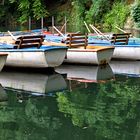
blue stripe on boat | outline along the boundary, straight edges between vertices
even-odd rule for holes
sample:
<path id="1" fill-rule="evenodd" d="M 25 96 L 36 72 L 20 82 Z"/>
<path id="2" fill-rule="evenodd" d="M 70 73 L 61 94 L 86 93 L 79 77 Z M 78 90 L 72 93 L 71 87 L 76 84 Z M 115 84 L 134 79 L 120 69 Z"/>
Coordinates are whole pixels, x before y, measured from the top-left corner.
<path id="1" fill-rule="evenodd" d="M 42 45 L 39 49 L 35 47 L 20 49 L 13 49 L 13 45 L 9 44 L 0 44 L 0 52 L 37 52 L 41 51 L 39 52 L 53 50 L 62 49 L 66 49 L 69 47 L 61 46 L 48 46 Z"/>

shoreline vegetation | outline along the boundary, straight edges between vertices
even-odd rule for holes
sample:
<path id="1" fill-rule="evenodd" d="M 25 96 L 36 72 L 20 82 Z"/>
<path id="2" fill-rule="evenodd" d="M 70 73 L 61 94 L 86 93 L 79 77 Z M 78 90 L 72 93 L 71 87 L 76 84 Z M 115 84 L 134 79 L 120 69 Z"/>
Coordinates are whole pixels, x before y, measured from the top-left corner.
<path id="1" fill-rule="evenodd" d="M 140 26 L 140 1 L 138 0 L 124 0 L 123 2 L 120 0 L 81 0 L 54 0 L 53 2 L 48 0 L 49 1 L 45 0 L 23 1 L 10 0 L 8 1 L 4 1 L 4 5 L 0 6 L 1 11 L 3 11 L 0 15 L 0 23 L 1 27 L 0 26 L 0 31 L 3 30 L 2 28 L 9 28 L 17 30 L 22 30 L 22 27 L 26 27 L 28 30 L 29 18 L 30 16 L 32 19 L 32 23 L 36 28 L 40 28 L 41 26 L 41 18 L 45 19 L 44 20 L 44 26 L 51 26 L 52 24 L 52 16 L 55 17 L 54 21 L 55 25 L 63 25 L 65 21 L 65 16 L 67 19 L 67 23 L 70 27 L 71 25 L 71 30 L 79 31 L 84 24 L 84 20 L 88 24 L 92 24 L 98 28 L 102 28 L 115 32 L 116 30 L 115 26 L 118 25 L 120 28 L 125 29 L 125 28 L 132 29 L 136 29 L 138 30 Z M 12 12 L 7 12 L 10 11 Z"/>

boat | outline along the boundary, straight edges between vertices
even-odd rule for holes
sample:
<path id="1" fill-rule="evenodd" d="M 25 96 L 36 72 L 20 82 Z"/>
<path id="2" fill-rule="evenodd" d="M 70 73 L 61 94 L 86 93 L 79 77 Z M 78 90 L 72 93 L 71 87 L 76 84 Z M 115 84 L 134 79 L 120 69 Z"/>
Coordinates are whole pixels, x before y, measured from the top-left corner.
<path id="1" fill-rule="evenodd" d="M 16 39 L 14 43 L 15 44 L 9 43 L 1 43 L 0 46 L 0 53 L 4 53 L 8 54 L 7 60 L 6 61 L 5 66 L 20 67 L 25 67 L 40 68 L 55 67 L 61 65 L 63 62 L 67 51 L 67 47 L 61 46 L 60 45 L 54 46 L 48 46 L 42 45 L 43 37 L 42 35 L 24 35 L 26 36 L 21 36 Z"/>
<path id="2" fill-rule="evenodd" d="M 124 33 L 120 34 L 112 34 L 112 40 L 108 40 L 96 39 L 95 38 L 89 39 L 89 45 L 91 45 L 104 46 L 102 47 L 113 45 L 115 47 L 114 52 L 112 58 L 112 59 L 129 60 L 140 60 L 140 40 L 136 38 L 130 38 L 130 33 Z"/>
<path id="3" fill-rule="evenodd" d="M 109 64 L 112 69 L 113 73 L 116 74 L 120 74 L 129 76 L 134 77 L 140 77 L 140 61 L 134 61 L 130 60 L 126 61 L 122 60 L 123 61 L 118 60 L 120 61 L 116 60 L 111 60 Z"/>
<path id="4" fill-rule="evenodd" d="M 47 40 L 45 39 L 44 44 L 50 46 L 48 45 L 56 46 L 60 44 L 61 45 L 69 47 L 68 48 L 67 53 L 65 59 L 64 58 L 64 63 L 68 63 L 83 64 L 99 65 L 108 64 L 111 59 L 114 51 L 114 47 L 110 46 L 107 47 L 91 45 L 87 45 L 87 39 L 86 35 L 85 35 L 78 33 L 69 33 L 65 39 L 65 40 L 61 40 L 62 39 L 62 38 L 55 36 L 54 35 L 51 41 L 51 37 L 52 35 L 46 35 L 49 36 Z M 61 43 L 60 43 L 60 39 L 61 41 Z M 48 37 L 44 37 L 46 38 Z"/>
<path id="5" fill-rule="evenodd" d="M 64 60 L 64 63 L 75 63 L 84 64 L 101 65 L 109 63 L 109 61 L 110 61 L 113 54 L 113 52 L 114 48 L 110 47 L 106 48 L 94 46 L 94 49 L 68 49 L 66 57 Z"/>
<path id="6" fill-rule="evenodd" d="M 2 70 L 5 65 L 7 59 L 8 53 L 0 53 L 0 71 L 2 71 Z"/>
<path id="7" fill-rule="evenodd" d="M 58 91 L 62 91 L 67 89 L 67 84 L 65 80 L 61 74 L 55 73 L 49 74 L 48 72 L 47 74 L 34 72 L 30 73 L 19 71 L 21 72 L 11 71 L 2 71 L 0 74 L 0 82 L 2 86 L 6 89 L 20 92 L 27 91 L 25 92 L 34 95 L 43 95 L 51 93 L 54 93 Z"/>
<path id="8" fill-rule="evenodd" d="M 72 80 L 82 82 L 91 83 L 95 83 L 104 82 L 114 79 L 114 75 L 112 70 L 110 66 L 110 65 L 106 64 L 108 65 L 99 66 L 93 65 L 94 66 L 84 65 L 74 65 L 68 64 L 70 65 L 62 65 L 58 67 L 55 67 L 55 71 L 58 73 L 62 74 L 66 74 L 67 81 L 68 80 Z"/>

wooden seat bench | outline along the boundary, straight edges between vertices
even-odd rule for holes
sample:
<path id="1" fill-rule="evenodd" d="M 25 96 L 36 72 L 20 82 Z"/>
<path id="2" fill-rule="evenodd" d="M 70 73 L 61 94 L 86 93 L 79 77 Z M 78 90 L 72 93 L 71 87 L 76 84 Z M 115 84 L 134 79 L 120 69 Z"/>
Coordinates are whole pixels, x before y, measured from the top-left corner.
<path id="1" fill-rule="evenodd" d="M 117 45 L 115 44 L 123 45 L 127 45 L 129 40 L 129 36 L 130 38 L 131 33 L 124 33 L 120 34 L 112 34 L 111 40 L 110 38 L 111 44 Z"/>
<path id="2" fill-rule="evenodd" d="M 14 45 L 14 49 L 19 49 L 26 48 L 35 47 L 40 48 L 40 45 L 41 47 L 43 40 L 44 42 L 44 35 L 24 35 L 26 36 L 21 36 L 16 39 L 18 40 L 16 40 Z"/>
<path id="3" fill-rule="evenodd" d="M 69 33 L 67 36 L 66 41 L 65 42 L 68 47 L 71 48 L 84 47 L 85 49 L 88 43 L 88 39 L 87 34 L 75 33 Z"/>

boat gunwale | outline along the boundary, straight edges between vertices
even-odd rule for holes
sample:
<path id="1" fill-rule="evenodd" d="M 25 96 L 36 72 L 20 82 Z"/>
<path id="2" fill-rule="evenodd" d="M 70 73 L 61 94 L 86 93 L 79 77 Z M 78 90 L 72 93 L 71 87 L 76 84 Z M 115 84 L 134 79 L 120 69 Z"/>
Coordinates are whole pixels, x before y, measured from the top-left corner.
<path id="1" fill-rule="evenodd" d="M 68 49 L 68 51 L 75 52 L 97 52 L 105 50 L 114 50 L 114 47 L 101 47 L 99 48 L 95 48 L 91 49 L 93 48 L 87 49 L 80 49 L 82 48 L 74 49 L 70 49 L 72 48 Z M 94 47 L 94 46 L 93 45 L 93 47 Z"/>

